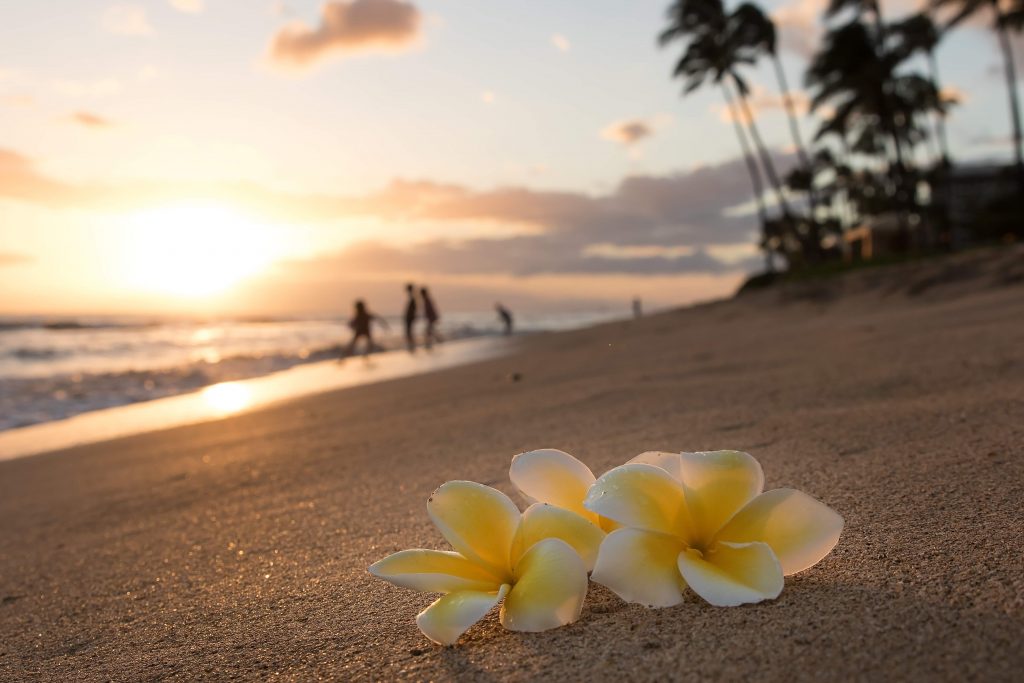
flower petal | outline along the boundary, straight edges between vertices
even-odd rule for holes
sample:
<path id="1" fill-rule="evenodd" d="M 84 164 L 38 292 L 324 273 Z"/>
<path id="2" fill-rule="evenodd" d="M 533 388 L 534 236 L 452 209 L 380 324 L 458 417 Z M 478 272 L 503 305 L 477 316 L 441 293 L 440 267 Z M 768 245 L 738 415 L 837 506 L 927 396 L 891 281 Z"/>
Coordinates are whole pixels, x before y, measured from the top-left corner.
<path id="1" fill-rule="evenodd" d="M 702 557 L 700 552 L 690 549 L 678 556 L 678 567 L 688 585 L 699 595 L 711 604 L 717 606 L 734 606 L 776 598 L 781 592 L 784 583 L 782 569 L 770 547 L 763 543 L 738 544 L 721 542 L 714 545 L 710 551 Z"/>
<path id="2" fill-rule="evenodd" d="M 536 543 L 546 538 L 558 538 L 569 544 L 581 558 L 588 572 L 593 569 L 601 543 L 605 536 L 604 532 L 587 519 L 571 511 L 543 503 L 535 503 L 524 512 L 512 554 L 512 565 L 515 566 L 524 553 Z"/>
<path id="3" fill-rule="evenodd" d="M 638 463 L 622 465 L 609 471 L 599 478 L 591 488 L 584 503 L 586 508 L 625 526 L 673 535 L 685 538 L 689 522 L 682 485 L 664 470 L 651 465 Z"/>
<path id="4" fill-rule="evenodd" d="M 680 573 L 677 560 L 684 547 L 681 541 L 669 536 L 636 529 L 623 528 L 609 534 L 602 543 L 592 577 L 594 581 L 607 587 L 627 602 L 638 603 L 651 607 L 668 607 L 682 602 L 682 593 L 686 585 Z"/>
<path id="5" fill-rule="evenodd" d="M 467 481 L 451 481 L 442 485 L 432 494 L 427 504 L 428 514 L 435 525 L 456 551 L 471 561 L 488 567 L 504 580 L 511 577 L 510 552 L 520 521 L 520 511 L 506 495 L 490 487 Z"/>
<path id="6" fill-rule="evenodd" d="M 717 535 L 716 540 L 740 543 L 757 541 L 767 543 L 778 558 L 785 575 L 791 575 L 815 565 L 831 551 L 837 543 L 844 525 L 844 519 L 829 507 L 804 493 L 793 489 L 776 489 L 762 494 L 751 501 L 733 517 Z"/>
<path id="7" fill-rule="evenodd" d="M 760 464 L 750 455 L 742 451 L 725 451 L 681 453 L 681 480 L 685 490 L 686 500 L 696 531 L 693 545 L 705 547 L 712 541 L 716 532 L 747 503 L 762 492 L 764 478 Z"/>
<path id="8" fill-rule="evenodd" d="M 681 455 L 677 453 L 654 451 L 647 451 L 636 456 L 625 464 L 639 463 L 652 465 L 665 470 L 677 480 L 681 480 Z"/>
<path id="9" fill-rule="evenodd" d="M 516 580 L 502 606 L 500 621 L 507 629 L 519 631 L 541 631 L 571 623 L 579 618 L 588 587 L 587 573 L 583 562 L 573 548 L 560 539 L 550 538 L 538 542 L 528 549 L 515 568 Z"/>
<path id="10" fill-rule="evenodd" d="M 420 549 L 413 549 L 395 553 L 369 566 L 369 572 L 374 575 L 396 585 L 421 591 L 449 593 L 463 590 L 478 591 L 487 591 L 496 590 L 501 581 L 481 567 L 454 552 Z"/>
<path id="11" fill-rule="evenodd" d="M 508 594 L 509 584 L 503 584 L 498 590 L 489 592 L 471 591 L 459 591 L 441 597 L 417 615 L 416 622 L 423 633 L 433 642 L 443 645 L 453 645 L 466 630 L 485 616 L 487 612 Z"/>
<path id="12" fill-rule="evenodd" d="M 577 513 L 595 522 L 596 516 L 584 508 L 582 504 L 588 490 L 596 479 L 589 468 L 570 454 L 554 449 L 542 449 L 519 454 L 513 457 L 509 472 L 510 479 L 517 489 L 533 502 L 548 503 Z"/>

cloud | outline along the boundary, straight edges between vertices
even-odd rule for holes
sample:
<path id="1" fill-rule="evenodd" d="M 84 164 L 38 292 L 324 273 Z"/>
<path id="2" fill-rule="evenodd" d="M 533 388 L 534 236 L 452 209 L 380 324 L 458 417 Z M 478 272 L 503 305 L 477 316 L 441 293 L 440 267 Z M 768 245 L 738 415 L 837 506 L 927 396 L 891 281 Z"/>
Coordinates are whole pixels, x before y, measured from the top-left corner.
<path id="1" fill-rule="evenodd" d="M 346 53 L 367 52 L 390 52 L 401 51 L 413 45 L 420 36 L 422 17 L 418 9 L 411 3 L 401 0 L 332 0 L 322 5 L 319 25 L 314 29 L 300 22 L 293 23 L 281 29 L 272 39 L 269 56 L 273 62 L 281 66 L 304 68 L 332 57 L 338 58 Z"/>
<path id="2" fill-rule="evenodd" d="M 650 136 L 654 133 L 654 127 L 644 120 L 634 119 L 612 123 L 601 131 L 601 138 L 626 145 L 632 145 Z"/>
<path id="3" fill-rule="evenodd" d="M 760 86 L 753 85 L 747 101 L 752 114 L 756 118 L 766 111 L 786 111 L 786 103 L 781 93 L 771 92 Z M 798 115 L 806 115 L 809 108 L 809 98 L 805 92 L 798 90 L 791 90 L 790 95 L 794 107 Z M 710 108 L 713 112 L 717 112 L 723 122 L 731 123 L 733 118 L 727 106 L 719 104 L 712 104 Z M 741 119 L 746 121 L 746 116 L 741 113 Z"/>
<path id="4" fill-rule="evenodd" d="M 112 187 L 63 184 L 38 172 L 32 162 L 15 152 L 0 150 L 0 195 L 53 207 L 129 211 L 186 198 L 226 203 L 273 221 L 330 223 L 359 218 L 376 219 L 385 232 L 390 226 L 449 226 L 471 237 L 459 239 L 436 239 L 398 247 L 383 241 L 360 244 L 339 255 L 336 265 L 368 271 L 415 269 L 458 274 L 502 274 L 521 277 L 548 273 L 641 274 L 725 273 L 737 271 L 746 263 L 719 257 L 722 246 L 751 244 L 757 231 L 756 218 L 736 209 L 751 202 L 750 187 L 744 161 L 738 158 L 688 171 L 662 175 L 633 175 L 623 178 L 615 188 L 602 194 L 506 187 L 484 190 L 427 181 L 396 181 L 376 192 L 356 196 L 284 194 L 249 184 L 184 185 L 148 183 Z M 793 164 L 792 155 L 774 154 L 783 173 Z M 479 226 L 501 226 L 500 234 L 479 231 Z"/>
<path id="5" fill-rule="evenodd" d="M 13 252 L 0 252 L 0 267 L 17 266 L 33 262 L 35 259 L 29 255 Z"/>
<path id="6" fill-rule="evenodd" d="M 117 4 L 107 8 L 102 16 L 101 25 L 108 32 L 121 35 L 143 36 L 152 35 L 154 31 L 147 18 L 145 10 L 141 5 Z"/>
<path id="7" fill-rule="evenodd" d="M 68 206 L 88 206 L 91 202 L 89 198 L 92 193 L 89 189 L 79 189 L 50 179 L 38 173 L 29 159 L 13 151 L 0 149 L 0 197 L 19 199 L 43 205 L 59 207 Z"/>
<path id="8" fill-rule="evenodd" d="M 486 104 L 495 104 L 497 97 L 495 92 L 489 90 L 485 90 L 480 93 L 480 97 L 482 102 Z"/>
<path id="9" fill-rule="evenodd" d="M 57 80 L 52 83 L 53 89 L 63 95 L 71 97 L 101 97 L 116 94 L 122 90 L 122 85 L 118 80 L 110 78 L 104 78 L 90 81 L 70 80 Z"/>
<path id="10" fill-rule="evenodd" d="M 174 8 L 181 12 L 188 13 L 201 13 L 204 9 L 204 0 L 169 0 L 169 4 Z"/>
<path id="11" fill-rule="evenodd" d="M 954 85 L 944 85 L 939 91 L 939 98 L 945 103 L 962 105 L 966 103 L 969 99 L 967 92 L 960 88 Z"/>
<path id="12" fill-rule="evenodd" d="M 823 30 L 823 15 L 829 3 L 828 0 L 796 0 L 778 8 L 771 15 L 779 30 L 779 47 L 806 58 L 810 57 L 819 46 Z"/>
<path id="13" fill-rule="evenodd" d="M 818 49 L 824 32 L 825 12 L 831 0 L 792 0 L 771 13 L 771 18 L 775 21 L 779 34 L 779 48 L 808 59 Z M 929 8 L 931 4 L 930 0 L 887 0 L 883 9 L 887 21 L 897 20 Z M 847 10 L 841 14 L 836 23 L 849 19 L 853 14 Z"/>
<path id="14" fill-rule="evenodd" d="M 0 103 L 6 106 L 21 108 L 30 107 L 35 104 L 35 100 L 31 95 L 23 94 L 12 94 L 10 95 L 4 95 L 0 96 Z"/>
<path id="15" fill-rule="evenodd" d="M 83 111 L 74 112 L 70 117 L 71 121 L 80 125 L 91 128 L 106 128 L 114 125 L 110 120 L 92 113 Z"/>
<path id="16" fill-rule="evenodd" d="M 550 37 L 551 44 L 558 50 L 563 53 L 568 53 L 571 49 L 571 43 L 563 34 L 555 33 Z"/>

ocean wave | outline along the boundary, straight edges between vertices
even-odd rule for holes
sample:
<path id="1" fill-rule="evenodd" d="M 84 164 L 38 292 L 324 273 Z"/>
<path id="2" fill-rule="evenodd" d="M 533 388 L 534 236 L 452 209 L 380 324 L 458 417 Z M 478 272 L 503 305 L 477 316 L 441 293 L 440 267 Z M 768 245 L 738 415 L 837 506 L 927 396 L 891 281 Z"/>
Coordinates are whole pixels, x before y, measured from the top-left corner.
<path id="1" fill-rule="evenodd" d="M 42 377 L 16 377 L 0 378 L 0 430 L 16 428 L 53 420 L 68 418 L 81 413 L 166 397 L 199 390 L 209 385 L 261 376 L 285 370 L 298 365 L 339 358 L 343 350 L 343 343 L 287 353 L 249 353 L 224 358 L 200 360 L 170 368 L 98 373 L 71 373 Z M 457 339 L 480 336 L 489 332 L 468 325 L 449 331 L 448 339 Z M 397 335 L 378 339 L 377 350 L 393 350 L 403 347 Z M 20 349 L 34 358 L 44 357 L 51 349 Z"/>

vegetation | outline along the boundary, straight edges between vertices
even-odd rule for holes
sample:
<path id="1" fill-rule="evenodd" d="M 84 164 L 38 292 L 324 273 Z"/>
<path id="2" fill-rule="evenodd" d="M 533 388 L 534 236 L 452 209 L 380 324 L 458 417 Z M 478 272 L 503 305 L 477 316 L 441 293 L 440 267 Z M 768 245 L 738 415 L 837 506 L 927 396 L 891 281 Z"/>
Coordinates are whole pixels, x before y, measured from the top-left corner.
<path id="1" fill-rule="evenodd" d="M 755 3 L 745 2 L 730 10 L 722 0 L 675 0 L 667 11 L 667 25 L 658 39 L 662 46 L 678 44 L 683 48 L 672 75 L 683 81 L 684 96 L 709 85 L 720 90 L 749 172 L 768 272 L 781 260 L 791 270 L 817 270 L 840 257 L 844 233 L 872 219 L 887 217 L 897 226 L 891 251 L 906 253 L 923 248 L 911 235 L 928 230 L 937 245 L 949 245 L 948 190 L 954 169 L 946 134 L 946 119 L 957 100 L 942 89 L 937 51 L 945 35 L 968 17 L 989 13 L 1001 46 L 1006 74 L 1018 191 L 977 211 L 977 238 L 988 239 L 1022 229 L 1011 221 L 1024 195 L 1024 141 L 1009 32 L 1024 30 L 1024 0 L 931 0 L 932 7 L 898 21 L 889 21 L 877 0 L 831 0 L 823 18 L 826 33 L 807 66 L 804 81 L 810 96 L 809 114 L 815 114 L 818 124 L 808 148 L 778 49 L 775 24 Z M 769 59 L 787 116 L 797 164 L 783 177 L 778 158 L 765 144 L 752 107 L 748 68 Z M 951 18 L 939 26 L 931 11 L 940 10 Z"/>

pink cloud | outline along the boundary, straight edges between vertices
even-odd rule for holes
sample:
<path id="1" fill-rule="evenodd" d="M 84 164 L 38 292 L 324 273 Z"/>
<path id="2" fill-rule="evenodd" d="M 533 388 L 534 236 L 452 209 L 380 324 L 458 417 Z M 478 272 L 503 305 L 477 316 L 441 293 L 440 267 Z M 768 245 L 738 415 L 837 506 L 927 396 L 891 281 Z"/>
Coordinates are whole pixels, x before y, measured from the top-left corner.
<path id="1" fill-rule="evenodd" d="M 347 53 L 368 52 L 393 52 L 405 50 L 417 42 L 421 31 L 422 15 L 414 5 L 403 0 L 333 0 L 322 5 L 319 25 L 314 28 L 300 22 L 293 23 L 281 29 L 273 38 L 270 49 L 270 59 L 281 66 L 304 68 L 333 57 L 337 58 Z"/>

